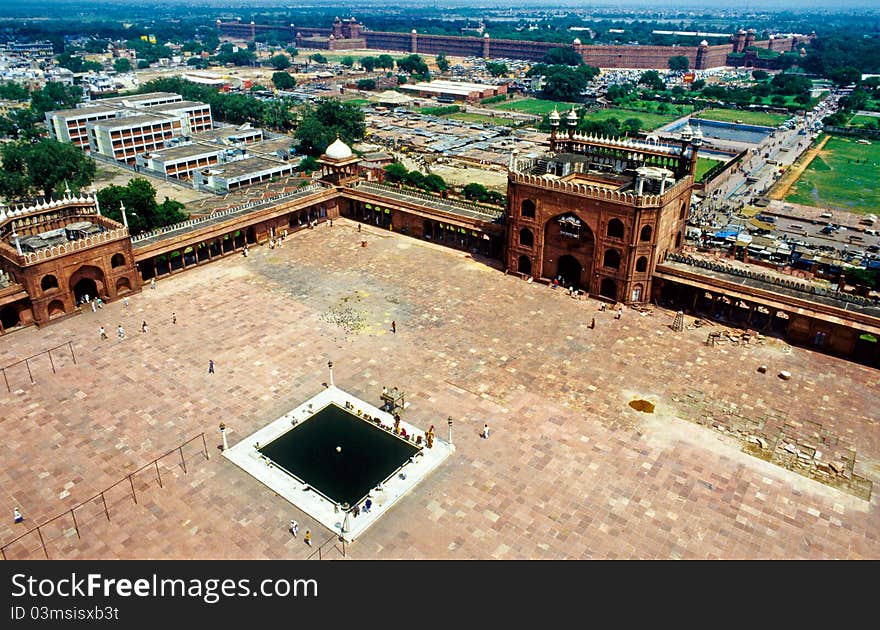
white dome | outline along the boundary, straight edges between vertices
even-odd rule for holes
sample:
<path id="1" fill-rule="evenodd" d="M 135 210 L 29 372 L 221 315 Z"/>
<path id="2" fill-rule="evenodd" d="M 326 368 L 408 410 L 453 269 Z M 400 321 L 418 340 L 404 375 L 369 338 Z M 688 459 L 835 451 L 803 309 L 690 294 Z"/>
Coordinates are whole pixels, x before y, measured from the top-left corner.
<path id="1" fill-rule="evenodd" d="M 576 45 L 581 45 L 582 43 L 580 39 L 579 38 L 575 38 L 573 41 L 573 44 Z"/>
<path id="2" fill-rule="evenodd" d="M 329 146 L 328 146 L 325 152 L 325 155 L 330 158 L 339 160 L 351 158 L 353 154 L 351 148 L 338 138 Z"/>

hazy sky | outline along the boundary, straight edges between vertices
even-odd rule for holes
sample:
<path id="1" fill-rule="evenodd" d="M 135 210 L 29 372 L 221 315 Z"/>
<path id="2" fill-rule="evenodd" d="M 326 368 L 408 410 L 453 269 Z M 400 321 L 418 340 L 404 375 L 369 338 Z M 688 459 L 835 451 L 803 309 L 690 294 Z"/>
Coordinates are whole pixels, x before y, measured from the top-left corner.
<path id="1" fill-rule="evenodd" d="M 741 0 L 734 2 L 727 0 L 446 0 L 439 2 L 432 0 L 393 0 L 392 6 L 417 6 L 436 7 L 438 11 L 458 6 L 513 7 L 568 7 L 584 10 L 595 8 L 644 8 L 647 12 L 680 8 L 692 10 L 701 8 L 742 10 L 747 11 L 862 8 L 880 10 L 880 0 Z M 168 4 L 233 8 L 239 7 L 270 6 L 297 8 L 305 6 L 322 7 L 349 6 L 353 8 L 360 4 L 375 6 L 383 4 L 383 0 L 234 0 L 146 0 L 136 3 L 147 5 Z M 41 6 L 70 4 L 99 6 L 103 4 L 127 4 L 122 0 L 0 0 L 0 8 L 6 6 L 21 9 L 29 5 Z"/>

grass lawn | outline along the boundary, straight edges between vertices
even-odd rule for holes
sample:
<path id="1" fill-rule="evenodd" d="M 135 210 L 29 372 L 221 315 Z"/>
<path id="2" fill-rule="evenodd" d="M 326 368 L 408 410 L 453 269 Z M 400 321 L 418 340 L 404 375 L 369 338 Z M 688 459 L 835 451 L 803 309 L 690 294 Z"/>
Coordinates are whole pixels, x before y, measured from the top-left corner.
<path id="1" fill-rule="evenodd" d="M 650 131 L 669 123 L 680 117 L 678 114 L 659 114 L 633 110 L 613 108 L 594 111 L 585 116 L 585 120 L 596 121 L 602 121 L 612 118 L 618 119 L 621 123 L 628 119 L 632 118 L 639 119 L 642 123 L 642 129 L 646 131 Z"/>
<path id="2" fill-rule="evenodd" d="M 791 188 L 784 200 L 796 203 L 827 208 L 847 210 L 862 213 L 875 212 L 880 205 L 880 143 L 874 141 L 869 145 L 861 144 L 852 139 L 832 137 L 823 149 Z"/>
<path id="3" fill-rule="evenodd" d="M 516 126 L 520 124 L 519 122 L 504 118 L 472 113 L 459 112 L 459 113 L 450 114 L 445 116 L 447 118 L 462 121 L 495 125 Z"/>
<path id="4" fill-rule="evenodd" d="M 861 115 L 855 115 L 849 122 L 849 126 L 860 127 L 864 126 L 869 123 L 873 124 L 876 123 L 880 124 L 880 117 L 875 116 Z"/>
<path id="5" fill-rule="evenodd" d="M 774 127 L 776 127 L 786 120 L 789 116 L 783 114 L 769 113 L 745 110 L 715 109 L 708 109 L 694 114 L 694 117 L 724 122 L 733 122 L 740 121 L 745 124 Z"/>
<path id="6" fill-rule="evenodd" d="M 695 176 L 695 182 L 701 182 L 704 174 L 721 162 L 722 161 L 708 158 L 698 157 Z"/>
<path id="7" fill-rule="evenodd" d="M 527 98 L 525 99 L 503 102 L 490 106 L 496 109 L 521 112 L 538 115 L 549 114 L 556 106 L 560 112 L 565 112 L 571 108 L 573 104 L 548 100 Z"/>
<path id="8" fill-rule="evenodd" d="M 692 105 L 678 104 L 668 103 L 660 101 L 637 99 L 628 99 L 617 104 L 618 108 L 637 110 L 641 112 L 658 113 L 662 115 L 676 115 L 676 117 L 681 117 L 693 112 L 694 108 Z M 663 112 L 658 112 L 658 108 L 664 108 L 669 111 Z"/>
<path id="9" fill-rule="evenodd" d="M 353 98 L 355 99 L 350 99 L 343 102 L 350 104 L 360 107 L 370 104 L 370 102 L 368 99 L 360 98 Z"/>

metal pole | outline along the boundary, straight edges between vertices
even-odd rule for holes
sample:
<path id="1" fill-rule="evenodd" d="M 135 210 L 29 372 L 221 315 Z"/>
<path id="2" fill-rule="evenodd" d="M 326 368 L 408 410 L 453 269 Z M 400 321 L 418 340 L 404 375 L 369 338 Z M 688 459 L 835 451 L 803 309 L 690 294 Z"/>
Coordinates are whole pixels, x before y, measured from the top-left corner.
<path id="1" fill-rule="evenodd" d="M 55 366 L 54 368 L 54 363 L 51 356 L 51 349 L 47 351 L 48 356 L 50 360 L 50 364 L 54 373 L 56 373 Z"/>
<path id="2" fill-rule="evenodd" d="M 163 487 L 161 476 L 158 465 L 158 460 L 155 460 L 154 462 L 160 487 Z"/>
<path id="3" fill-rule="evenodd" d="M 185 461 L 182 450 L 182 445 L 180 448 L 179 446 L 180 457 L 181 455 L 182 464 L 185 474 L 187 474 L 187 470 L 186 468 Z"/>
<path id="4" fill-rule="evenodd" d="M 135 490 L 132 479 L 132 475 L 129 475 L 128 478 L 129 479 L 133 495 L 134 502 L 137 504 L 137 500 Z"/>
<path id="5" fill-rule="evenodd" d="M 72 508 L 70 511 L 74 524 L 77 535 L 80 540 L 81 538 L 78 528 L 77 522 L 75 516 L 74 510 Z"/>
<path id="6" fill-rule="evenodd" d="M 109 512 L 107 508 L 106 499 L 103 492 L 101 492 L 101 496 L 103 503 L 105 511 L 105 515 L 106 515 L 108 521 L 110 521 Z"/>
<path id="7" fill-rule="evenodd" d="M 203 440 L 203 444 L 206 460 L 210 460 L 209 455 L 206 443 L 205 433 L 203 431 L 201 435 L 201 436 Z"/>
<path id="8" fill-rule="evenodd" d="M 46 556 L 46 559 L 50 559 L 49 558 L 48 552 L 40 529 L 38 526 L 37 531 L 40 538 L 43 549 Z"/>
<path id="9" fill-rule="evenodd" d="M 74 352 L 72 346 L 72 342 L 68 342 L 69 349 L 70 349 L 74 364 L 77 364 Z"/>
<path id="10" fill-rule="evenodd" d="M 35 381 L 33 380 L 32 373 L 31 373 L 28 361 L 28 359 L 25 359 L 25 363 L 29 374 L 30 380 L 32 384 L 35 384 Z"/>

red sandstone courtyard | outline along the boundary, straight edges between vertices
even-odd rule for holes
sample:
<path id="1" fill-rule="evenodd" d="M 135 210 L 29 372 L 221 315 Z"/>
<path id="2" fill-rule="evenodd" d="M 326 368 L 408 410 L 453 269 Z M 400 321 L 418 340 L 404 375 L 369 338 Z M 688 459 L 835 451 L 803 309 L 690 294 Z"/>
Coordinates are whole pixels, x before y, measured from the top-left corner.
<path id="1" fill-rule="evenodd" d="M 0 501 L 8 516 L 0 522 L 0 546 L 123 479 L 105 494 L 107 511 L 96 501 L 76 510 L 77 528 L 66 516 L 40 530 L 50 558 L 306 558 L 334 535 L 219 455 L 221 421 L 232 445 L 322 390 L 332 359 L 336 385 L 376 405 L 384 385 L 407 392 L 406 423 L 423 428 L 436 424 L 439 438 L 446 439 L 446 418 L 452 416 L 455 453 L 345 550 L 349 558 L 559 559 L 690 558 L 879 558 L 880 554 L 878 371 L 767 338 L 762 344 L 707 346 L 707 328 L 672 331 L 672 312 L 599 311 L 599 304 L 508 276 L 479 258 L 386 231 L 376 232 L 341 219 L 293 236 L 274 249 L 252 248 L 250 256 L 229 258 L 173 276 L 121 302 L 43 328 L 26 328 L 0 338 L 0 367 L 70 340 L 77 357 L 53 351 L 54 375 L 46 355 L 29 362 L 35 385 L 21 365 L 8 371 L 11 394 L 0 381 Z M 836 488 L 749 453 L 747 435 L 784 435 L 783 444 L 812 444 L 821 456 L 843 465 Z M 3 550 L 8 558 L 46 557 L 36 532 Z M 874 485 L 867 501 L 846 488 L 858 476 Z M 183 448 L 184 473 L 176 447 L 204 431 L 210 459 L 204 459 L 201 437 Z M 654 413 L 638 412 L 628 404 L 639 398 L 655 404 Z M 126 476 L 169 450 L 157 467 Z M 300 521 L 300 537 L 294 540 L 286 527 L 292 518 Z M 17 505 L 26 518 L 14 525 L 12 511 Z M 478 436 L 485 423 L 492 428 L 488 441 Z M 114 335 L 119 322 L 125 326 L 126 340 Z M 315 548 L 301 540 L 310 528 Z M 111 338 L 99 339 L 101 324 Z"/>

